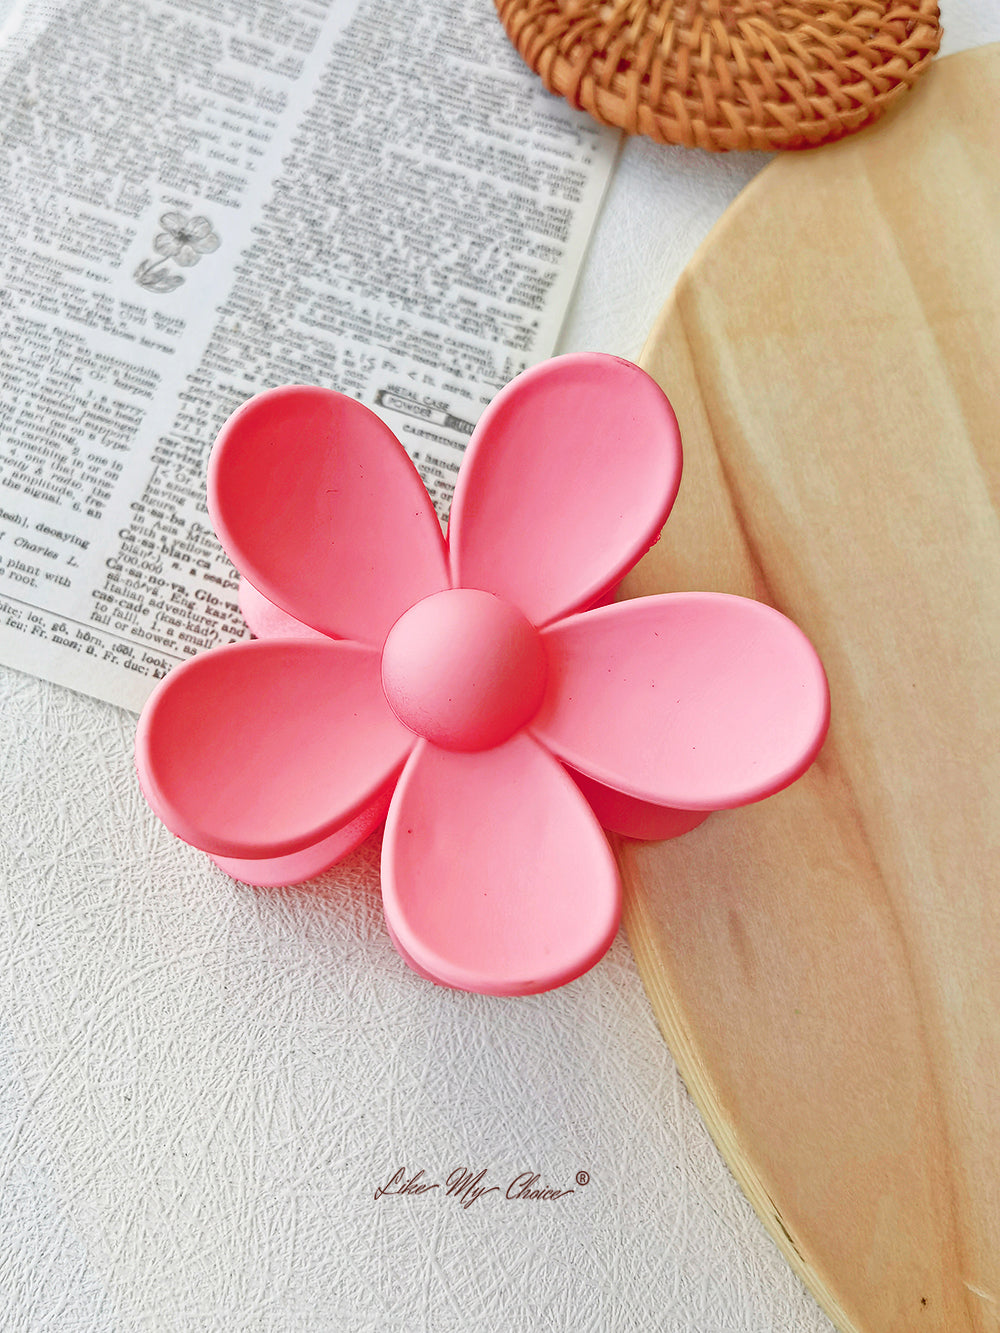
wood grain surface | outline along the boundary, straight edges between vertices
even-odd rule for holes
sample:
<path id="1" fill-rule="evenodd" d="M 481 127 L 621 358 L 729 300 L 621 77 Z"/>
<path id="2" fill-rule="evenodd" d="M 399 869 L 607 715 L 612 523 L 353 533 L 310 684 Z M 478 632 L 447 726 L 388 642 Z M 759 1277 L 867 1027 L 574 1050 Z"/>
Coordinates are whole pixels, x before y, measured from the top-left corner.
<path id="1" fill-rule="evenodd" d="M 627 595 L 694 587 L 740 592 L 775 604 L 807 630 L 824 659 L 833 692 L 832 733 L 814 769 L 789 791 L 751 808 L 718 814 L 673 843 L 622 845 L 627 929 L 654 1010 L 689 1087 L 733 1171 L 787 1256 L 839 1327 L 857 1333 L 996 1333 L 1000 1328 L 1000 208 L 1000 46 L 946 58 L 884 123 L 836 146 L 773 162 L 728 212 L 689 267 L 651 335 L 642 360 L 674 401 L 687 454 L 680 497 L 661 541 L 628 580 Z"/>

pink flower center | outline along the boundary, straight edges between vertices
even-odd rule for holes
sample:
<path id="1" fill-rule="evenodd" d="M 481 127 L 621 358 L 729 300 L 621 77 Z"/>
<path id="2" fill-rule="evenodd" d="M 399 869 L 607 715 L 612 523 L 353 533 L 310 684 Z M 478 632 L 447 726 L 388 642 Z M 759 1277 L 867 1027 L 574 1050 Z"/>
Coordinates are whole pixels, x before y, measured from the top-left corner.
<path id="1" fill-rule="evenodd" d="M 383 648 L 381 670 L 384 693 L 396 717 L 412 731 L 445 749 L 465 752 L 489 749 L 507 740 L 535 714 L 543 697 L 547 671 L 545 652 L 538 632 L 518 609 L 490 593 L 472 589 L 453 589 L 434 594 L 413 605 L 393 626 Z"/>

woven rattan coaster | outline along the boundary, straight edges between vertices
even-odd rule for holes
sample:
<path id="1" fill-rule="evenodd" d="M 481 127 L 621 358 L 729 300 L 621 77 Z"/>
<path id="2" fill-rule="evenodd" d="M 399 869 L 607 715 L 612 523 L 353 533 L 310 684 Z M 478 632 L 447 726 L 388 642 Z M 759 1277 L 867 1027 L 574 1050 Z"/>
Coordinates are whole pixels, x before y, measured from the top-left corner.
<path id="1" fill-rule="evenodd" d="M 873 121 L 918 78 L 939 46 L 941 33 L 937 0 L 873 0 L 869 4 L 843 0 L 624 0 L 495 0 L 502 22 L 517 50 L 546 86 L 604 123 L 665 142 L 716 150 L 806 148 L 834 139 Z"/>

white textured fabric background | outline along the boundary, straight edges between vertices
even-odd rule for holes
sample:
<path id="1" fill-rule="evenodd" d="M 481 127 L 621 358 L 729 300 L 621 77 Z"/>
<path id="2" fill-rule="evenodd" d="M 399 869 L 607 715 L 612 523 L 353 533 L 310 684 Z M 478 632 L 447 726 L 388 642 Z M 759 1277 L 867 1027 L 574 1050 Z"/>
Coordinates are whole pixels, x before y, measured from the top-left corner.
<path id="1" fill-rule="evenodd" d="M 657 1031 L 623 938 L 591 974 L 550 995 L 510 1001 L 444 991 L 411 974 L 392 949 L 380 918 L 377 839 L 333 873 L 305 888 L 270 893 L 239 886 L 164 831 L 140 798 L 131 767 L 132 716 L 10 671 L 0 671 L 0 1327 L 5 1330 L 369 1330 L 392 1333 L 663 1330 L 667 1333 L 829 1333 L 830 1325 L 782 1261 L 709 1140 Z M 709 156 L 634 142 L 627 144 L 563 340 L 563 350 L 607 350 L 634 357 L 673 281 L 717 216 L 765 159 Z M 423 1196 L 373 1197 L 398 1166 L 438 1181 L 464 1166 L 502 1188 L 466 1208 L 439 1190 Z M 948 51 L 1000 37 L 997 0 L 979 0 L 946 17 Z M 525 1170 L 575 1194 L 548 1202 L 506 1201 L 501 1190 Z"/>

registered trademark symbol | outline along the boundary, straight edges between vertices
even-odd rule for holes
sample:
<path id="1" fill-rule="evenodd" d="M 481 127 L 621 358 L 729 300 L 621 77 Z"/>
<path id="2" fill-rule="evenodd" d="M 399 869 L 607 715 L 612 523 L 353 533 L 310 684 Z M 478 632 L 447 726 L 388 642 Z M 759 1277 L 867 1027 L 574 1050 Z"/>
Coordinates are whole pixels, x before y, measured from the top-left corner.
<path id="1" fill-rule="evenodd" d="M 576 1173 L 576 1181 L 577 1185 L 582 1187 L 587 1185 L 589 1183 L 590 1177 L 586 1171 L 581 1170 Z"/>

